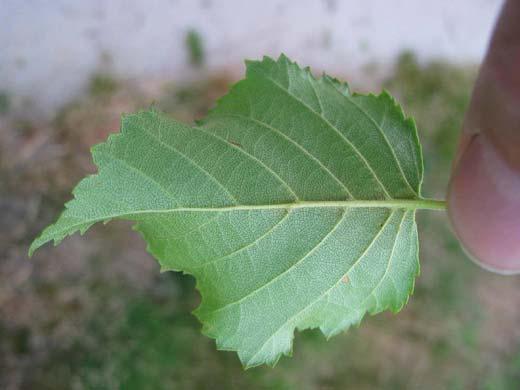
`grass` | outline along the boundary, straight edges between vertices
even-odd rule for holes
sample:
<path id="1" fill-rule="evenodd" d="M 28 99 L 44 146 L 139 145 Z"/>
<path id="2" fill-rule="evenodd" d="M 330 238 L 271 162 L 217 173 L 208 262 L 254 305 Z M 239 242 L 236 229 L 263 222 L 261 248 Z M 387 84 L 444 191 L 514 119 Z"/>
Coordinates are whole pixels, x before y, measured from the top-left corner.
<path id="1" fill-rule="evenodd" d="M 200 34 L 195 30 L 191 29 L 186 33 L 185 44 L 187 51 L 190 63 L 194 66 L 198 67 L 204 64 L 205 58 L 203 43 L 203 40 Z"/>
<path id="2" fill-rule="evenodd" d="M 6 92 L 4 91 L 0 91 L 0 115 L 2 115 L 8 113 L 10 109 L 10 105 L 11 101 L 10 100 L 10 95 Z"/>
<path id="3" fill-rule="evenodd" d="M 114 94 L 117 90 L 119 85 L 117 81 L 110 75 L 102 73 L 96 73 L 91 77 L 90 82 L 88 86 L 88 94 L 95 98 L 102 98 L 109 97 Z"/>

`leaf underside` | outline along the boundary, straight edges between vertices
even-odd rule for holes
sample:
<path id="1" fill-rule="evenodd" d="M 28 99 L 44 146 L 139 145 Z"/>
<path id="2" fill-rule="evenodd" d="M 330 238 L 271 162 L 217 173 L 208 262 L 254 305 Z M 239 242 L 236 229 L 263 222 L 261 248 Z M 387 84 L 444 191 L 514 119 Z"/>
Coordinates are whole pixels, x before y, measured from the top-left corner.
<path id="1" fill-rule="evenodd" d="M 406 303 L 419 270 L 415 209 L 406 206 L 408 201 L 419 200 L 423 171 L 421 151 L 413 121 L 405 118 L 400 108 L 387 93 L 365 96 L 351 93 L 346 85 L 325 75 L 318 79 L 282 55 L 277 61 L 266 57 L 261 61 L 247 63 L 247 77 L 236 84 L 209 115 L 194 127 L 187 126 L 152 110 L 123 116 L 121 132 L 91 150 L 99 172 L 82 180 L 73 191 L 74 199 L 70 201 L 56 223 L 44 230 L 31 246 L 30 253 L 48 241 L 58 243 L 65 237 L 78 231 L 82 233 L 95 223 L 116 218 L 133 221 L 164 270 L 175 270 L 194 275 L 203 302 L 194 314 L 202 321 L 204 334 L 216 339 L 218 348 L 236 351 L 245 367 L 276 363 L 281 354 L 291 354 L 294 329 L 319 328 L 328 338 L 359 322 L 366 312 L 372 314 L 388 309 L 396 312 Z"/>

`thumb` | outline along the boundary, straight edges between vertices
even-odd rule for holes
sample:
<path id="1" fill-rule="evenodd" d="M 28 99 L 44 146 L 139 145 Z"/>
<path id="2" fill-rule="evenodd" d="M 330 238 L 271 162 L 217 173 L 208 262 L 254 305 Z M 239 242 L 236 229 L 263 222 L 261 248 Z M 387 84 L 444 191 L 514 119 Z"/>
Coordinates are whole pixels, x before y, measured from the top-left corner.
<path id="1" fill-rule="evenodd" d="M 486 58 L 483 63 L 474 89 L 469 109 L 466 116 L 458 152 L 454 164 L 448 195 L 448 211 L 455 232 L 469 256 L 484 267 L 501 273 L 520 273 L 520 23 L 520 1 L 510 0 L 505 4 L 494 32 Z"/>
<path id="2" fill-rule="evenodd" d="M 485 134 L 478 134 L 471 139 L 461 157 L 452 177 L 448 199 L 448 211 L 454 230 L 470 257 L 484 267 L 502 273 L 515 273 L 520 272 L 520 172 L 509 166 L 500 153 Z"/>

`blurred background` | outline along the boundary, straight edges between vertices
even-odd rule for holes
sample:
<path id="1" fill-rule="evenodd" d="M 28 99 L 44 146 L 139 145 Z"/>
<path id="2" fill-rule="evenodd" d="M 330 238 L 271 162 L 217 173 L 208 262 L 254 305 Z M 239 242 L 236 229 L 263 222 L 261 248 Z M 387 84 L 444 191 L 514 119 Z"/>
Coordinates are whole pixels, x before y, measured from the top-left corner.
<path id="1" fill-rule="evenodd" d="M 300 63 L 350 82 L 355 90 L 377 92 L 386 87 L 402 104 L 406 113 L 416 119 L 425 154 L 424 196 L 443 199 L 459 130 L 475 76 L 502 1 L 496 0 L 439 0 L 432 2 L 409 0 L 242 1 L 236 0 L 81 1 L 1 0 L 0 5 L 0 389 L 494 389 L 520 389 L 520 278 L 493 275 L 479 269 L 463 255 L 443 213 L 419 212 L 418 221 L 421 243 L 421 273 L 409 304 L 397 315 L 386 313 L 364 319 L 362 326 L 327 341 L 317 330 L 296 334 L 294 358 L 283 358 L 275 369 L 263 367 L 243 371 L 235 353 L 217 352 L 213 341 L 199 334 L 200 325 L 190 313 L 200 301 L 191 278 L 171 272 L 160 274 L 158 264 L 146 253 L 144 243 L 126 222 L 93 227 L 84 237 L 72 236 L 55 249 L 48 245 L 28 261 L 27 250 L 32 239 L 58 215 L 80 177 L 95 172 L 88 149 L 119 129 L 119 115 L 153 105 L 187 124 L 202 116 L 244 71 L 243 59 L 284 53 Z"/>

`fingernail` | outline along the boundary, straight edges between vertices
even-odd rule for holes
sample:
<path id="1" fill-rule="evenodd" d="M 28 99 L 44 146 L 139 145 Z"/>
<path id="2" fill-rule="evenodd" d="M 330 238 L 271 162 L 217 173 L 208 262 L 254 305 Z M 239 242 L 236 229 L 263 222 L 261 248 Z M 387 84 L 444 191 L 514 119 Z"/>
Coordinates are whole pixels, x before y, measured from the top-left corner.
<path id="1" fill-rule="evenodd" d="M 459 159 L 451 180 L 448 195 L 448 213 L 455 232 L 469 257 L 482 267 L 498 273 L 511 274 L 520 272 L 520 172 L 513 170 L 501 157 L 495 148 L 484 135 L 478 134 L 472 138 Z"/>

